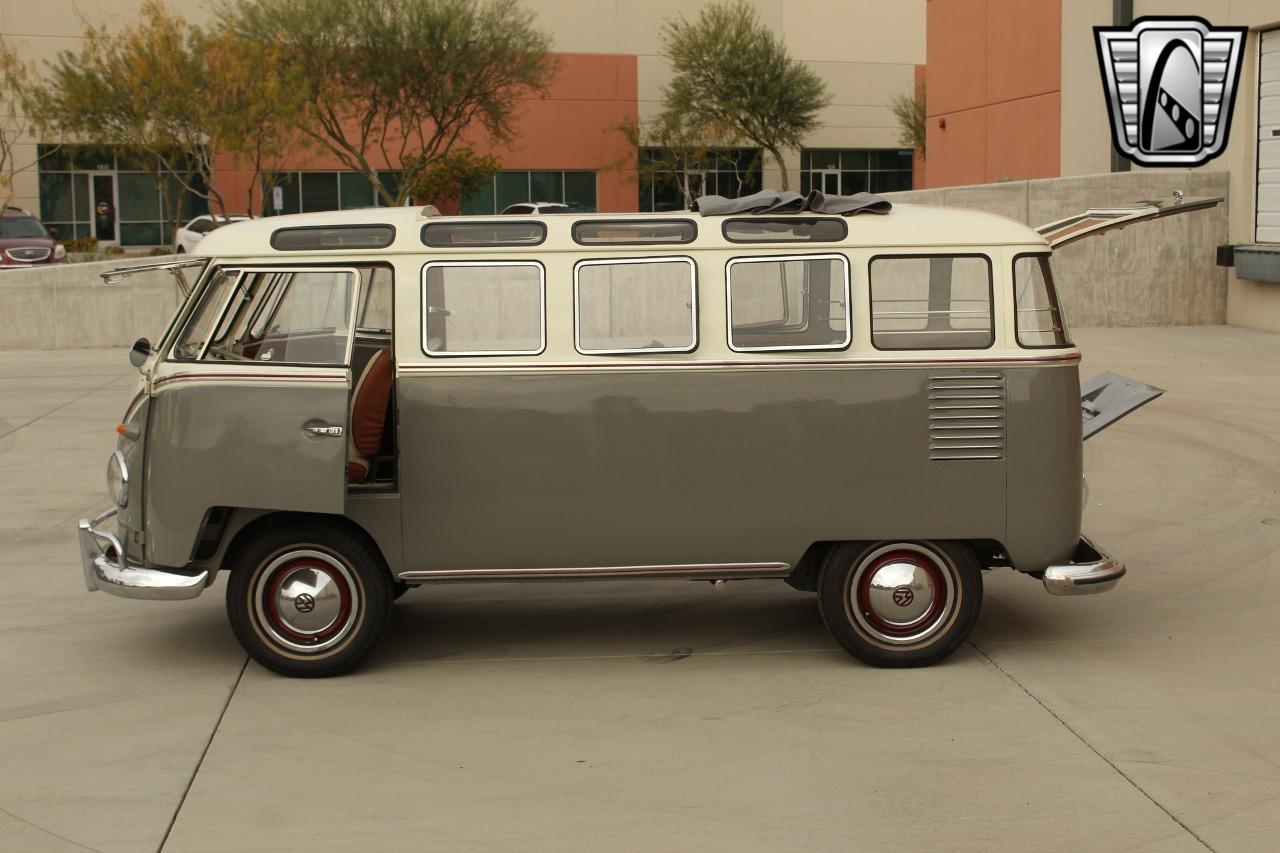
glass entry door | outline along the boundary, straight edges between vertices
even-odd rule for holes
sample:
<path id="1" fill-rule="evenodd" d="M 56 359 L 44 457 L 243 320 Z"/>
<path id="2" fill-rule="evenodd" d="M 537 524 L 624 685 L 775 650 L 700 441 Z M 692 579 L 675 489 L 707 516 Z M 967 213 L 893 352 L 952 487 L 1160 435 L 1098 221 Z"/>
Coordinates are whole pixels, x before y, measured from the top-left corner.
<path id="1" fill-rule="evenodd" d="M 826 195 L 840 195 L 840 175 L 838 171 L 832 170 L 828 170 L 819 172 L 821 191 Z"/>
<path id="2" fill-rule="evenodd" d="M 118 243 L 116 177 L 114 173 L 91 173 L 91 220 L 93 228 L 93 236 L 101 243 Z"/>

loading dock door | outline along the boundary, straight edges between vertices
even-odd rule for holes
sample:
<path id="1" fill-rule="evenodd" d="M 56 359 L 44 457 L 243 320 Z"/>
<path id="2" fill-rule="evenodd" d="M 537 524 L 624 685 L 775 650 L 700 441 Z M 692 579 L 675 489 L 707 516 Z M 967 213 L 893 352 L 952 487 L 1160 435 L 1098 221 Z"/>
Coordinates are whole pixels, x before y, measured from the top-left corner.
<path id="1" fill-rule="evenodd" d="M 1280 29 L 1261 33 L 1260 40 L 1259 73 L 1257 204 L 1256 242 L 1280 242 Z"/>

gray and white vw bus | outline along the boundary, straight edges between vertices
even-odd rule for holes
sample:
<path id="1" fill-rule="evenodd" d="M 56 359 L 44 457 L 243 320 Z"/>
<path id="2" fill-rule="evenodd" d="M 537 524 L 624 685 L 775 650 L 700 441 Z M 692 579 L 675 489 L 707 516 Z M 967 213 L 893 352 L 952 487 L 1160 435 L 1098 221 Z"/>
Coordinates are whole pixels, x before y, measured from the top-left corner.
<path id="1" fill-rule="evenodd" d="M 107 467 L 111 508 L 78 524 L 87 588 L 130 598 L 172 600 L 198 597 L 224 572 L 230 625 L 249 654 L 279 674 L 319 677 L 349 669 L 373 650 L 399 597 L 410 587 L 448 582 L 654 578 L 711 580 L 776 579 L 816 593 L 822 617 L 841 646 L 872 665 L 907 666 L 936 662 L 961 644 L 978 617 L 985 569 L 1011 566 L 1060 595 L 1111 588 L 1126 569 L 1081 535 L 1083 433 L 1159 392 L 1117 379 L 1081 390 L 1078 359 L 1054 290 L 1052 248 L 1104 228 L 1214 203 L 1209 199 L 1091 212 L 1036 230 L 998 216 L 958 209 L 878 204 L 879 214 L 844 216 L 840 204 L 783 201 L 702 213 L 444 217 L 430 209 L 374 209 L 253 220 L 217 229 L 173 269 L 193 286 L 157 342 L 138 341 L 131 356 L 140 373 Z"/>

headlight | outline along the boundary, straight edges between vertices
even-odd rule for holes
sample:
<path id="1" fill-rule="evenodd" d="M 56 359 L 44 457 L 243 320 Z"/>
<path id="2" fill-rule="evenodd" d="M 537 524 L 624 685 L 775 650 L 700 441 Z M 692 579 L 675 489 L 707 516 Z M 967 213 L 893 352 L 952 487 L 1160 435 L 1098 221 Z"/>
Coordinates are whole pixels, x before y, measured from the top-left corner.
<path id="1" fill-rule="evenodd" d="M 107 479 L 108 493 L 118 506 L 123 508 L 127 505 L 128 497 L 128 468 L 123 453 L 117 449 L 110 457 L 107 468 Z"/>
<path id="2" fill-rule="evenodd" d="M 59 243 L 55 244 L 54 255 L 55 260 L 62 260 L 66 258 L 67 252 L 65 246 Z"/>

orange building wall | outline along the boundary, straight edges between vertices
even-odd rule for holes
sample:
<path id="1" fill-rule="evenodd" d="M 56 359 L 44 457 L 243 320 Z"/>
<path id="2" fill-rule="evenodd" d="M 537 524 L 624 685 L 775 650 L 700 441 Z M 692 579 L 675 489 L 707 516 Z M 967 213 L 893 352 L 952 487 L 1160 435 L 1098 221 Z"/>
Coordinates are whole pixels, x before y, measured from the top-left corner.
<path id="1" fill-rule="evenodd" d="M 927 103 L 925 187 L 939 187 L 1013 179 L 1053 177 L 1060 175 L 1061 0 L 927 0 Z"/>
<path id="2" fill-rule="evenodd" d="M 632 55 L 561 53 L 561 69 L 545 96 L 526 99 L 515 123 L 515 133 L 510 144 L 497 146 L 477 130 L 466 135 L 478 152 L 497 154 L 505 170 L 595 169 L 597 173 L 597 207 L 602 211 L 636 211 L 638 199 L 635 154 L 616 127 L 637 117 L 637 59 Z M 225 197 L 230 211 L 245 212 L 251 175 L 229 157 L 219 157 L 215 185 Z M 286 170 L 346 170 L 345 166 L 333 155 L 300 147 L 282 160 Z M 389 168 L 395 165 L 377 161 L 375 168 Z"/>

